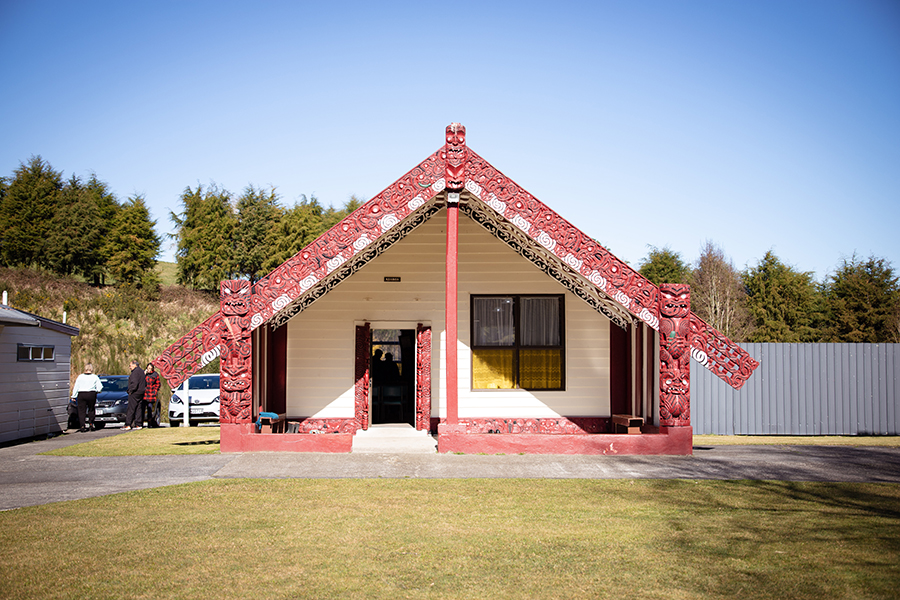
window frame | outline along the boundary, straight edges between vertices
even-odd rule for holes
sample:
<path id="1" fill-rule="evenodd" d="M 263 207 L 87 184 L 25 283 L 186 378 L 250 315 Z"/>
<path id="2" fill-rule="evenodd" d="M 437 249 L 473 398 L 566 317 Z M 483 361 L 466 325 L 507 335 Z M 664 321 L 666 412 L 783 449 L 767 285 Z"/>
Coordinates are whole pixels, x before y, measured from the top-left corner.
<path id="1" fill-rule="evenodd" d="M 474 368 L 475 354 L 477 350 L 494 350 L 502 348 L 513 348 L 513 372 L 514 388 L 500 388 L 508 391 L 517 390 L 540 392 L 566 391 L 566 377 L 565 294 L 470 294 L 470 315 L 469 319 L 470 333 L 470 389 L 477 392 L 486 391 L 498 391 L 498 388 L 476 388 L 474 384 L 475 375 Z M 526 346 L 521 343 L 522 329 L 520 322 L 521 309 L 520 302 L 522 298 L 554 298 L 558 299 L 559 333 L 559 345 L 548 346 Z M 514 344 L 505 346 L 499 345 L 476 345 L 475 322 L 475 306 L 476 300 L 481 298 L 511 298 L 513 303 Z M 531 349 L 558 349 L 560 353 L 560 388 L 525 388 L 520 385 L 521 380 L 519 355 L 520 351 Z"/>
<path id="2" fill-rule="evenodd" d="M 56 355 L 55 350 L 55 345 L 35 344 L 17 343 L 17 362 L 55 362 Z M 34 353 L 34 349 L 40 349 L 40 358 L 35 358 Z M 24 349 L 28 349 L 28 357 L 22 358 L 22 352 Z M 50 357 L 46 359 L 44 356 L 49 349 Z"/>

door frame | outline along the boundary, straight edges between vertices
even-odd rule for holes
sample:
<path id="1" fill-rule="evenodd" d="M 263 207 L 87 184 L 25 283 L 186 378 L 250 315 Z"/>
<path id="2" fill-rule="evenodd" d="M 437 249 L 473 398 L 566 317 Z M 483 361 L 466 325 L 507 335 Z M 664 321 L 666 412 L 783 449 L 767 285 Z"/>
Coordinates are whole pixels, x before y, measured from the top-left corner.
<path id="1" fill-rule="evenodd" d="M 354 321 L 356 334 L 355 353 L 355 416 L 359 429 L 367 430 L 371 423 L 372 416 L 371 355 L 371 330 L 376 329 L 400 329 L 416 331 L 415 364 L 416 375 L 414 379 L 415 414 L 414 421 L 416 430 L 431 431 L 431 388 L 432 332 L 431 321 L 373 321 Z"/>

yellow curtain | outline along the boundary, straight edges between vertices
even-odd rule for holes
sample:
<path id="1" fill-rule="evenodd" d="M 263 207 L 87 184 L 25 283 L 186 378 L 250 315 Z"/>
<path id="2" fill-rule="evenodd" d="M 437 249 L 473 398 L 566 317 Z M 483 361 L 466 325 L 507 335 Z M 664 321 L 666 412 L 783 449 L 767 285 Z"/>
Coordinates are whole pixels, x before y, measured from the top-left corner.
<path id="1" fill-rule="evenodd" d="M 552 349 L 521 349 L 519 353 L 519 363 L 520 386 L 526 389 L 558 389 L 562 387 L 561 355 L 561 349 L 556 348 Z"/>
<path id="2" fill-rule="evenodd" d="M 514 351 L 511 347 L 501 349 L 473 349 L 473 389 L 510 389 L 514 387 L 514 380 L 513 365 Z"/>

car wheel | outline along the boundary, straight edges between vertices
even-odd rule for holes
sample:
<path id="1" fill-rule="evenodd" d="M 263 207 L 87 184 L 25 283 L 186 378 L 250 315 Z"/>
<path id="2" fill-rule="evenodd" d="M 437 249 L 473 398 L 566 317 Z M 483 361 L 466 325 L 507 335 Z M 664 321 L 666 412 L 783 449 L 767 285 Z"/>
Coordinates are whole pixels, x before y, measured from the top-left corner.
<path id="1" fill-rule="evenodd" d="M 181 425 L 181 421 L 175 420 L 170 420 L 169 423 L 170 427 L 177 427 Z"/>

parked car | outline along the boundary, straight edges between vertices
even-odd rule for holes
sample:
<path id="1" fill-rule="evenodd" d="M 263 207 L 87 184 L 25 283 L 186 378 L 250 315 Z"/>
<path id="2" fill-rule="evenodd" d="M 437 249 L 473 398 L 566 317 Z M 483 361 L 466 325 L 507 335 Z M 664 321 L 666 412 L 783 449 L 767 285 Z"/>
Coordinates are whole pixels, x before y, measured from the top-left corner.
<path id="1" fill-rule="evenodd" d="M 95 407 L 96 411 L 95 422 L 96 428 L 101 429 L 108 423 L 124 423 L 128 402 L 128 375 L 99 375 L 102 386 L 102 391 L 98 393 Z"/>
<path id="2" fill-rule="evenodd" d="M 220 400 L 219 396 L 220 376 L 217 374 L 193 375 L 187 380 L 188 386 L 188 398 L 185 398 L 185 386 L 184 382 L 175 389 L 169 402 L 168 415 L 170 426 L 176 427 L 182 424 L 184 419 L 185 399 L 189 403 L 190 408 L 189 417 L 189 426 L 195 426 L 202 421 L 219 422 Z"/>

